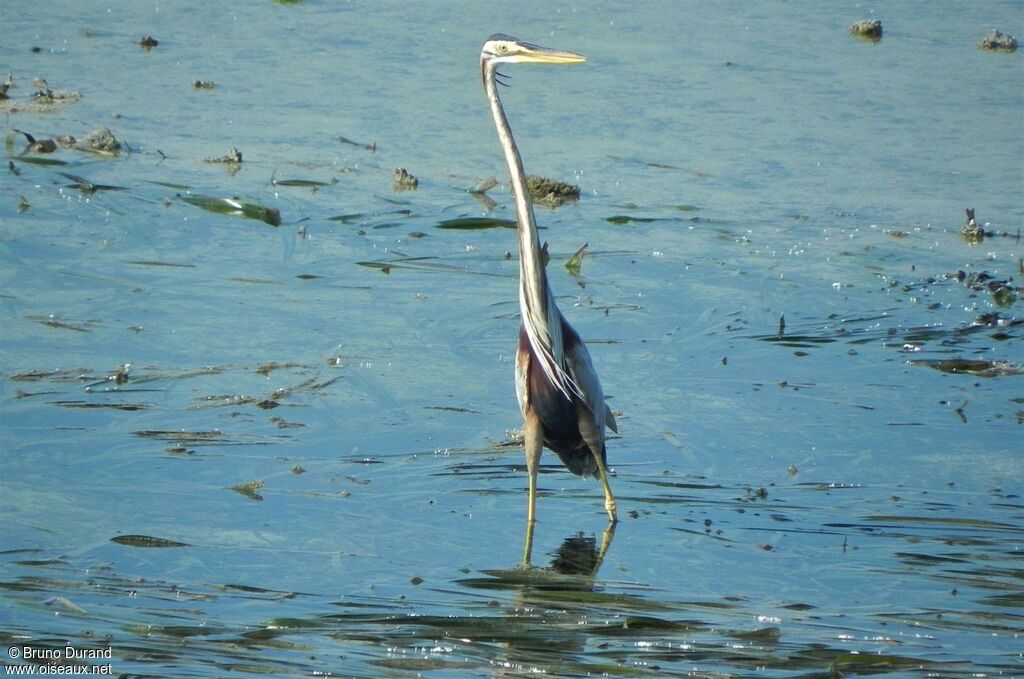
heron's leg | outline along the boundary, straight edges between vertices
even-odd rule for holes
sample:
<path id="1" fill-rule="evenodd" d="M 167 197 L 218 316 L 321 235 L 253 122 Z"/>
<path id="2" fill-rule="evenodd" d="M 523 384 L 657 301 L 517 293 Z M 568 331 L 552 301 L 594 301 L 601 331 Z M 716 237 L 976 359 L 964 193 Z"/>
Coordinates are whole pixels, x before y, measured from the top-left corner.
<path id="1" fill-rule="evenodd" d="M 524 547 L 523 566 L 529 566 L 532 549 L 533 530 L 536 519 L 535 514 L 537 479 L 539 463 L 543 446 L 543 427 L 538 417 L 533 412 L 528 410 L 525 416 L 524 429 L 524 442 L 528 476 L 528 504 L 526 542 Z"/>
<path id="2" fill-rule="evenodd" d="M 609 523 L 603 533 L 601 546 L 597 558 L 597 566 L 595 569 L 595 574 L 602 563 L 606 553 L 610 546 L 614 537 L 615 529 L 617 523 L 613 521 Z"/>
<path id="3" fill-rule="evenodd" d="M 593 415 L 586 407 L 580 407 L 577 411 L 579 430 L 584 441 L 594 456 L 598 472 L 598 478 L 602 485 L 605 496 L 605 508 L 612 523 L 617 522 L 617 509 L 616 502 L 609 485 L 607 469 L 604 463 L 602 454 L 603 446 L 602 432 L 598 431 L 595 425 Z"/>
<path id="4" fill-rule="evenodd" d="M 534 529 L 535 523 L 528 521 L 526 527 L 526 536 L 524 544 L 524 549 L 522 561 L 522 567 L 527 569 L 532 568 L 531 560 Z"/>
<path id="5" fill-rule="evenodd" d="M 617 521 L 617 506 L 608 481 L 607 475 L 607 471 L 599 453 L 594 453 L 598 468 L 599 478 L 602 484 L 605 496 L 605 508 L 608 515 L 610 523 L 615 524 Z"/>

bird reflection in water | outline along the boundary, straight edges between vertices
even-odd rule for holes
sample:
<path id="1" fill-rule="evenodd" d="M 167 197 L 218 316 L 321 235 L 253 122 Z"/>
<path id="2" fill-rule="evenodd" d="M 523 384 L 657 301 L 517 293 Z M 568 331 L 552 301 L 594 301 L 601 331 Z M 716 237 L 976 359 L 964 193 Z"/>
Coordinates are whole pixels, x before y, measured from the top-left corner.
<path id="1" fill-rule="evenodd" d="M 610 523 L 602 533 L 600 548 L 595 537 L 579 533 L 564 539 L 560 547 L 554 552 L 554 556 L 547 570 L 562 575 L 595 577 L 614 539 L 616 523 Z M 533 524 L 528 524 L 527 534 L 524 546 L 522 568 L 532 569 Z"/>
<path id="2" fill-rule="evenodd" d="M 614 523 L 602 533 L 602 540 L 599 549 L 595 536 L 586 536 L 582 533 L 566 538 L 556 551 L 550 565 L 551 570 L 563 575 L 575 576 L 596 577 L 614 537 Z"/>
<path id="3" fill-rule="evenodd" d="M 502 614 L 491 620 L 491 629 L 482 636 L 500 644 L 501 650 L 491 664 L 496 669 L 493 676 L 500 677 L 543 673 L 561 676 L 567 673 L 569 659 L 578 658 L 592 641 L 593 630 L 589 618 L 594 612 L 594 597 L 602 598 L 603 583 L 596 578 L 614 538 L 614 523 L 603 532 L 599 542 L 596 536 L 579 533 L 566 537 L 553 553 L 548 566 L 536 567 L 529 564 L 529 548 L 524 563 L 509 569 L 485 571 L 488 577 L 463 580 L 461 584 L 490 591 L 503 590 L 511 593 Z M 608 594 L 612 597 L 622 597 L 618 594 Z"/>

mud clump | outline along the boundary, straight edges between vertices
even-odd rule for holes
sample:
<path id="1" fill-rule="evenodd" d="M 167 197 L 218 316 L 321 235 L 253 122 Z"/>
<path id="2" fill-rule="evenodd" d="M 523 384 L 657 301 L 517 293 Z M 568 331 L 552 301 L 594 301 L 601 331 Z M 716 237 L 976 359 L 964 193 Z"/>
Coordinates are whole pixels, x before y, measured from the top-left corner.
<path id="1" fill-rule="evenodd" d="M 552 208 L 560 206 L 567 202 L 580 200 L 580 186 L 539 176 L 527 176 L 527 190 L 535 203 Z"/>

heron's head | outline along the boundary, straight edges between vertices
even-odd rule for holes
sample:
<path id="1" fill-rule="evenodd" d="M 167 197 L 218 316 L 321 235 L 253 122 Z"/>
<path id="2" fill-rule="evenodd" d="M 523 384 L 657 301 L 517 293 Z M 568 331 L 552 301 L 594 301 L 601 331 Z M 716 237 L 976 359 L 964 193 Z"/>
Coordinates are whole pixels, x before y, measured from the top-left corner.
<path id="1" fill-rule="evenodd" d="M 495 65 L 509 63 L 537 63 L 564 64 L 579 63 L 585 61 L 586 57 L 576 53 L 552 49 L 532 44 L 504 34 L 496 34 L 489 37 L 483 45 L 481 52 L 481 66 L 485 69 L 490 65 Z"/>

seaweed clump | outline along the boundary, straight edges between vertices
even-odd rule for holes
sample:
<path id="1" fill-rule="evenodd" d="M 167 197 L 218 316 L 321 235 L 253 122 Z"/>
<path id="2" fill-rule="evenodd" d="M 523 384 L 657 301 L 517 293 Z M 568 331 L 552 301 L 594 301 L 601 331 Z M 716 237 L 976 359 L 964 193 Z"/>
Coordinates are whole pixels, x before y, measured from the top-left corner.
<path id="1" fill-rule="evenodd" d="M 985 271 L 968 274 L 964 270 L 960 270 L 949 276 L 954 278 L 970 289 L 979 292 L 987 291 L 991 293 L 993 302 L 999 307 L 1009 307 L 1015 303 L 1019 295 L 1024 294 L 1024 289 L 1014 284 L 1012 277 L 1005 279 L 999 279 Z"/>
<path id="2" fill-rule="evenodd" d="M 873 41 L 877 41 L 881 39 L 883 32 L 882 21 L 875 19 L 873 20 L 864 20 L 858 21 L 851 25 L 849 30 L 854 36 Z"/>
<path id="3" fill-rule="evenodd" d="M 993 30 L 979 42 L 979 47 L 984 50 L 1014 52 L 1017 48 L 1017 41 L 1012 35 L 1004 34 L 997 30 Z"/>
<path id="4" fill-rule="evenodd" d="M 538 176 L 527 176 L 527 190 L 534 202 L 551 208 L 555 208 L 569 201 L 578 201 L 580 197 L 580 187 L 556 180 Z"/>
<path id="5" fill-rule="evenodd" d="M 12 93 L 16 86 L 14 76 L 9 72 L 0 85 L 0 113 L 7 114 L 19 112 L 32 113 L 46 113 L 53 112 L 58 106 L 77 102 L 81 97 L 79 92 L 68 90 L 55 90 L 50 88 L 45 80 L 38 78 L 33 80 L 33 85 L 38 88 L 25 99 L 20 101 L 13 98 Z"/>
<path id="6" fill-rule="evenodd" d="M 120 151 L 122 147 L 120 143 L 108 128 L 99 125 L 83 138 L 75 142 L 75 148 L 85 151 L 107 155 L 116 155 Z"/>
<path id="7" fill-rule="evenodd" d="M 418 179 L 412 175 L 404 168 L 398 168 L 393 171 L 394 187 L 396 191 L 406 191 L 418 189 Z"/>

